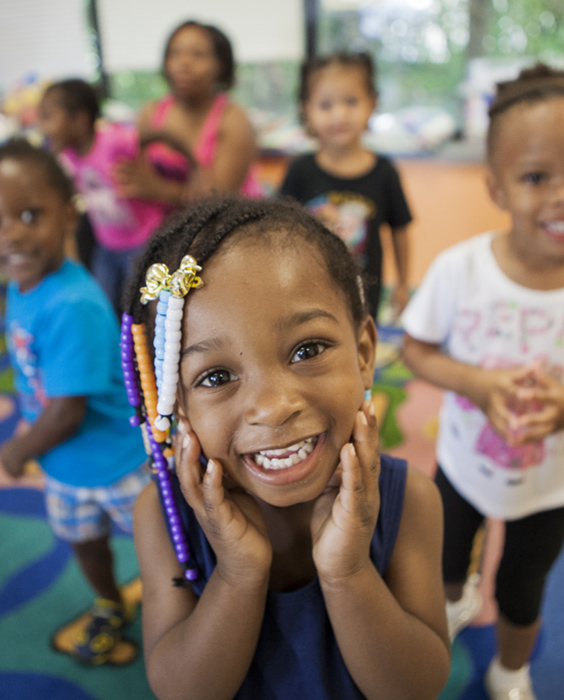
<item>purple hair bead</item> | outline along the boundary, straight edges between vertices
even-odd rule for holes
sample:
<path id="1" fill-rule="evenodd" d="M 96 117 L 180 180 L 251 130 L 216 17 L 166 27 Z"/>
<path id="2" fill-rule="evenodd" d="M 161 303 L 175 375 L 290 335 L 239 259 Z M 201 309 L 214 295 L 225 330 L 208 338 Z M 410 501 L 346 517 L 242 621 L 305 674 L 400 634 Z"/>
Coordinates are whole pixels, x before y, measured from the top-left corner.
<path id="1" fill-rule="evenodd" d="M 199 573 L 196 568 L 189 565 L 191 558 L 187 539 L 174 495 L 168 461 L 162 453 L 161 447 L 154 439 L 149 421 L 146 426 L 154 464 L 156 471 L 164 507 L 166 513 L 172 540 L 177 559 L 184 569 L 184 579 L 190 582 L 198 579 Z"/>

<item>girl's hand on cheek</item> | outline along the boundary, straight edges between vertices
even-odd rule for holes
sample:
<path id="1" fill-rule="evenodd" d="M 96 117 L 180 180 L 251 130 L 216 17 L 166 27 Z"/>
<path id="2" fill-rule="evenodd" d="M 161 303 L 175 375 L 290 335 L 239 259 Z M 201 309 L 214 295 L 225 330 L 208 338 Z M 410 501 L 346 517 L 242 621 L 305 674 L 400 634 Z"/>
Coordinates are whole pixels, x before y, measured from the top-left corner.
<path id="1" fill-rule="evenodd" d="M 201 448 L 195 433 L 179 426 L 175 445 L 176 469 L 183 494 L 193 510 L 217 557 L 217 570 L 224 580 L 236 587 L 253 586 L 264 581 L 269 574 L 272 558 L 272 550 L 260 508 L 254 499 L 237 486 L 229 487 L 225 484 L 223 468 L 217 460 L 211 458 L 204 473 L 200 460 Z"/>
<path id="2" fill-rule="evenodd" d="M 380 469 L 379 438 L 372 401 L 365 401 L 361 409 L 357 414 L 353 431 L 353 442 L 345 444 L 341 451 L 341 462 L 323 494 L 318 498 L 314 508 L 312 519 L 313 558 L 320 578 L 335 581 L 342 580 L 354 574 L 369 562 L 370 544 L 376 524 L 380 505 L 380 498 L 378 482 Z"/>

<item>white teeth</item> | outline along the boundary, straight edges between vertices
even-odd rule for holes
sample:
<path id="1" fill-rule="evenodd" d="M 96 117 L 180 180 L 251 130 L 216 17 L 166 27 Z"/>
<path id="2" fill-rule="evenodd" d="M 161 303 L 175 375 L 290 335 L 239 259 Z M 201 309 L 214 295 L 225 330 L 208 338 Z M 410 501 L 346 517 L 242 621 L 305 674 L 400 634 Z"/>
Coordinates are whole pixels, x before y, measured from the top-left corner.
<path id="1" fill-rule="evenodd" d="M 25 261 L 28 257 L 27 255 L 23 254 L 11 254 L 7 256 L 7 259 L 10 264 L 18 264 Z"/>
<path id="2" fill-rule="evenodd" d="M 548 222 L 546 223 L 546 227 L 551 231 L 556 234 L 564 234 L 564 221 L 551 221 L 553 222 Z"/>
<path id="3" fill-rule="evenodd" d="M 285 448 L 271 449 L 258 452 L 254 454 L 254 461 L 260 466 L 265 469 L 277 470 L 288 468 L 297 464 L 305 459 L 313 450 L 317 441 L 317 437 L 312 437 Z M 287 455 L 282 458 L 281 455 Z"/>

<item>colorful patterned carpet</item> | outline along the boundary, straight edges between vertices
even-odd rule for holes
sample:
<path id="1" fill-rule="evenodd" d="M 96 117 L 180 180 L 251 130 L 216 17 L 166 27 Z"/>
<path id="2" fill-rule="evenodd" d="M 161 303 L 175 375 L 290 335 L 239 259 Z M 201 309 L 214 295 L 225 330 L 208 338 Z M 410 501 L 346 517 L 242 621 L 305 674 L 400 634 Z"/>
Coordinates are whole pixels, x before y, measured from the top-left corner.
<path id="1" fill-rule="evenodd" d="M 82 578 L 67 546 L 53 536 L 45 520 L 40 475 L 31 473 L 15 488 L 0 484 L 0 613 L 0 699 L 6 700 L 147 700 L 154 697 L 147 685 L 141 653 L 128 663 L 141 641 L 139 615 L 127 631 L 127 643 L 121 647 L 113 665 L 95 668 L 80 667 L 65 653 L 66 635 L 91 604 L 91 593 Z M 434 468 L 433 443 L 441 394 L 422 382 L 414 381 L 398 359 L 399 330 L 381 329 L 374 400 L 381 419 L 383 448 L 396 456 L 405 457 L 424 472 L 432 475 Z M 486 700 L 482 685 L 483 673 L 493 653 L 495 608 L 491 600 L 491 582 L 501 535 L 499 524 L 491 522 L 484 557 L 483 592 L 487 601 L 479 620 L 480 626 L 466 629 L 454 644 L 451 678 L 440 700 Z M 564 697 L 564 608 L 562 601 L 564 586 L 564 556 L 551 575 L 544 608 L 545 621 L 532 668 L 538 700 L 557 700 Z M 0 349 L 0 442 L 12 434 L 18 419 L 17 409 L 11 393 L 11 375 L 3 345 Z M 132 540 L 117 532 L 114 541 L 118 577 L 133 600 L 140 594 L 136 586 L 137 566 Z"/>

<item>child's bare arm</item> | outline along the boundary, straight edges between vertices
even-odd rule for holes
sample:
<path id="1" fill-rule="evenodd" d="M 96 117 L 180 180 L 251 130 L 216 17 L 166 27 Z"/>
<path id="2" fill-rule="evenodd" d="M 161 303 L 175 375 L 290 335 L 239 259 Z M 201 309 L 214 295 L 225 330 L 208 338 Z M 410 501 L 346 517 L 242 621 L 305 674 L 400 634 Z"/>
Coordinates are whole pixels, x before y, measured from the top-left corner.
<path id="1" fill-rule="evenodd" d="M 181 483 L 218 557 L 218 563 L 200 598 L 190 590 L 172 587 L 171 578 L 183 576 L 164 523 L 155 486 L 151 485 L 140 497 L 135 510 L 134 531 L 143 584 L 143 633 L 147 673 L 152 689 L 161 700 L 172 698 L 232 698 L 243 682 L 253 657 L 262 623 L 268 585 L 269 560 L 259 564 L 261 547 L 255 542 L 249 544 L 254 553 L 245 553 L 244 534 L 237 543 L 237 522 L 233 522 L 234 504 L 226 495 L 222 485 L 221 468 L 217 464 L 202 477 L 198 460 L 200 447 L 193 442 L 183 453 L 177 448 L 177 462 L 181 462 Z M 254 529 L 252 525 L 240 511 L 235 516 L 248 532 Z"/>
<path id="2" fill-rule="evenodd" d="M 209 168 L 202 168 L 200 174 L 200 180 L 193 188 L 190 182 L 187 189 L 194 196 L 211 194 L 212 190 L 225 191 L 238 191 L 244 183 L 250 166 L 257 154 L 256 140 L 253 128 L 247 116 L 241 107 L 235 104 L 230 104 L 225 111 L 222 119 L 214 161 Z"/>
<path id="3" fill-rule="evenodd" d="M 40 416 L 23 435 L 17 436 L 5 442 L 0 450 L 0 464 L 9 475 L 16 478 L 21 476 L 26 462 L 46 452 L 67 440 L 75 434 L 83 421 L 86 411 L 86 398 L 82 396 L 52 398 Z"/>
<path id="4" fill-rule="evenodd" d="M 442 512 L 438 494 L 430 480 L 415 472 L 409 473 L 399 534 L 385 582 L 369 558 L 369 546 L 379 508 L 378 470 L 375 466 L 378 455 L 376 420 L 364 410 L 366 421 L 358 420 L 353 433 L 356 456 L 342 452 L 342 485 L 320 537 L 315 537 L 320 528 L 314 521 L 314 556 L 329 616 L 345 663 L 355 682 L 366 697 L 390 700 L 397 698 L 436 698 L 449 677 L 449 646 L 441 578 Z"/>
<path id="5" fill-rule="evenodd" d="M 126 198 L 138 198 L 165 203 L 175 207 L 182 206 L 186 201 L 186 183 L 169 179 L 160 174 L 152 165 L 144 151 L 134 159 L 121 161 L 114 166 L 113 174 L 119 196 Z M 138 121 L 139 139 L 142 145 L 155 134 L 152 119 L 155 108 L 155 103 L 150 103 L 141 110 Z"/>
<path id="6" fill-rule="evenodd" d="M 392 231 L 392 241 L 398 280 L 391 294 L 390 302 L 394 308 L 397 316 L 401 314 L 405 308 L 409 300 L 408 277 L 409 250 L 408 235 L 408 226 L 394 228 Z"/>

